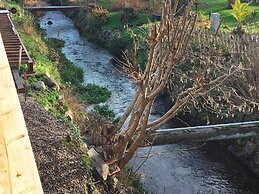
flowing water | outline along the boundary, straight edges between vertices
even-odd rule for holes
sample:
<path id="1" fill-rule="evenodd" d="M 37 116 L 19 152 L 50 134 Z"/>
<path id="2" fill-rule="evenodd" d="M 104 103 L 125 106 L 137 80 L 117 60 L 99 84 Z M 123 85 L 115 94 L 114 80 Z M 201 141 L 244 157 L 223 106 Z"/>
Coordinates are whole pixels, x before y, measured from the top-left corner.
<path id="1" fill-rule="evenodd" d="M 174 194 L 205 194 L 209 193 L 244 194 L 259 194 L 259 180 L 248 172 L 246 168 L 233 159 L 230 155 L 215 143 L 201 144 L 196 143 L 194 144 L 183 144 L 162 146 L 158 146 L 151 148 L 140 148 L 130 165 L 136 170 L 145 158 L 149 152 L 149 158 L 141 167 L 138 171 L 141 175 L 141 179 L 144 184 L 146 189 L 153 193 Z M 40 20 L 40 26 L 46 30 L 46 36 L 61 39 L 65 41 L 65 45 L 62 51 L 66 57 L 84 70 L 84 77 L 85 83 L 93 83 L 105 86 L 113 93 L 108 103 L 114 111 L 116 115 L 120 116 L 125 110 L 133 96 L 135 91 L 134 83 L 130 79 L 119 72 L 113 67 L 110 61 L 112 57 L 108 52 L 95 46 L 84 39 L 80 38 L 79 33 L 75 28 L 73 22 L 61 12 L 47 12 Z M 53 25 L 48 25 L 48 21 L 52 21 Z"/>

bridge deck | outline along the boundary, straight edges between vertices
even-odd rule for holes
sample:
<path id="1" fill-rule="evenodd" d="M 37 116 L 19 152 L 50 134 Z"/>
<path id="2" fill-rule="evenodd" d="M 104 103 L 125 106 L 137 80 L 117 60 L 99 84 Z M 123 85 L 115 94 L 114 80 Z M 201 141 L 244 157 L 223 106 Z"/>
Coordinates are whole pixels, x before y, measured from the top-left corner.
<path id="1" fill-rule="evenodd" d="M 0 193 L 6 193 L 4 194 L 15 193 L 40 194 L 43 193 L 40 180 L 28 134 L 22 112 L 12 76 L 1 35 L 0 33 Z"/>
<path id="2" fill-rule="evenodd" d="M 205 126 L 185 127 L 181 128 L 163 129 L 158 130 L 154 133 L 149 136 L 148 139 L 151 143 L 152 141 L 154 146 L 155 145 L 171 144 L 176 143 L 187 141 L 210 141 L 217 140 L 234 139 L 238 138 L 249 137 L 259 135 L 259 121 L 248 121 L 250 122 L 230 123 L 226 124 L 210 125 Z"/>
<path id="3" fill-rule="evenodd" d="M 36 7 L 24 7 L 25 10 L 32 11 L 59 11 L 74 10 L 80 9 L 83 6 L 40 6 Z"/>
<path id="4" fill-rule="evenodd" d="M 19 64 L 19 60 L 21 60 L 21 64 L 27 64 L 28 66 L 28 73 L 32 73 L 33 69 L 32 64 L 33 62 L 28 53 L 24 45 L 21 40 L 19 35 L 15 28 L 11 18 L 10 17 L 9 12 L 6 10 L 0 10 L 0 33 L 1 33 L 4 45 L 8 59 L 10 65 L 17 65 Z M 21 55 L 21 59 L 20 56 L 20 49 L 22 49 Z"/>

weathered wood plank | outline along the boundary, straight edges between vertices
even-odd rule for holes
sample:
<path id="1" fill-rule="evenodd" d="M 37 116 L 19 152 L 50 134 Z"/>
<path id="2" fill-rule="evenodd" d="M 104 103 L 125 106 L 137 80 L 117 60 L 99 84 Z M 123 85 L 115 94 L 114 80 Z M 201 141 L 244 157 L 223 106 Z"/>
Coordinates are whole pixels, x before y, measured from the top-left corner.
<path id="1" fill-rule="evenodd" d="M 107 178 L 109 174 L 109 167 L 100 156 L 92 147 L 88 152 L 88 154 L 90 158 L 91 163 L 98 173 L 103 180 L 107 180 Z"/>
<path id="2" fill-rule="evenodd" d="M 8 194 L 11 193 L 42 194 L 43 193 L 40 180 L 31 146 L 28 134 L 19 101 L 6 54 L 5 53 L 4 44 L 3 46 L 1 35 L 0 36 L 0 144 L 0 149 L 1 153 L 0 160 L 0 193 Z"/>
<path id="3" fill-rule="evenodd" d="M 8 57 L 8 59 L 13 59 L 11 58 L 15 59 L 19 59 L 19 53 L 6 53 Z M 28 61 L 28 58 L 26 54 L 24 53 L 23 52 L 21 56 L 23 60 L 24 59 L 27 59 Z"/>
<path id="4" fill-rule="evenodd" d="M 9 61 L 9 64 L 12 65 L 17 65 L 19 63 L 16 61 Z M 23 60 L 22 59 L 21 64 L 27 64 L 28 62 L 28 60 Z M 29 66 L 28 65 L 28 67 L 29 67 Z"/>
<path id="5" fill-rule="evenodd" d="M 24 81 L 21 77 L 20 78 L 19 71 L 15 69 L 16 70 L 12 70 L 12 72 L 15 83 L 17 90 L 20 91 L 24 89 Z"/>

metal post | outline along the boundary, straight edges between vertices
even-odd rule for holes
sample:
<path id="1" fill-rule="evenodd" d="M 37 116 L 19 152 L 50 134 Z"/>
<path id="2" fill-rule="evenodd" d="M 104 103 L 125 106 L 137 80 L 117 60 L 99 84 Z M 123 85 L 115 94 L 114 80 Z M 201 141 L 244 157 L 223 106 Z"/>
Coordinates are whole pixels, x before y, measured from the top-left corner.
<path id="1" fill-rule="evenodd" d="M 27 97 L 27 75 L 25 71 L 24 73 L 24 84 L 25 82 L 24 87 L 24 97 L 26 103 Z"/>
<path id="2" fill-rule="evenodd" d="M 19 74 L 20 72 L 21 63 L 22 53 L 22 46 L 20 46 L 19 52 L 19 56 L 18 69 Z"/>
<path id="3" fill-rule="evenodd" d="M 220 14 L 218 13 L 211 13 L 211 28 L 213 32 L 216 32 L 218 29 L 220 25 Z"/>

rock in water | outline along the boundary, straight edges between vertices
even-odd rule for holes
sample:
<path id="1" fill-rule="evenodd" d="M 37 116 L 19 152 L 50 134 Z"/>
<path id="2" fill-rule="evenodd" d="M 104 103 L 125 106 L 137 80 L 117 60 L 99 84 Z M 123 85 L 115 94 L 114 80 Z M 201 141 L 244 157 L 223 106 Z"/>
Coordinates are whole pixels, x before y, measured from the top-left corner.
<path id="1" fill-rule="evenodd" d="M 48 25 L 52 25 L 53 23 L 53 22 L 49 20 L 47 23 Z"/>

